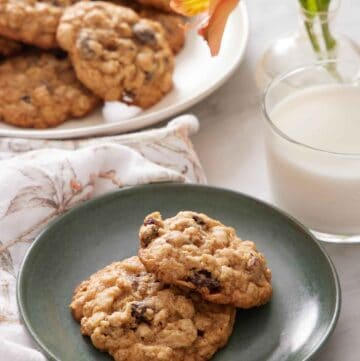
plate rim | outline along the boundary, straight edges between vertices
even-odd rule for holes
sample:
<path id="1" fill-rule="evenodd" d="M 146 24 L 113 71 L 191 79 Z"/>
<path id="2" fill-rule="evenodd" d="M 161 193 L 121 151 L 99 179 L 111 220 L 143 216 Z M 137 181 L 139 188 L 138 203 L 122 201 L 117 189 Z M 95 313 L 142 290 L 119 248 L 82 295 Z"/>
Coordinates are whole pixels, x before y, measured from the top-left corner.
<path id="1" fill-rule="evenodd" d="M 30 254 L 40 243 L 43 236 L 56 224 L 61 222 L 66 218 L 70 217 L 80 209 L 90 207 L 98 202 L 106 202 L 106 200 L 118 196 L 119 194 L 130 193 L 148 189 L 148 190 L 161 189 L 162 187 L 169 188 L 206 189 L 211 192 L 227 193 L 233 196 L 242 197 L 261 205 L 267 207 L 286 218 L 291 223 L 303 233 L 308 236 L 325 258 L 330 269 L 335 288 L 335 303 L 331 319 L 322 337 L 318 342 L 301 361 L 309 361 L 313 359 L 323 347 L 334 331 L 340 315 L 342 302 L 342 292 L 339 277 L 335 265 L 327 252 L 321 244 L 309 230 L 304 225 L 291 215 L 268 202 L 247 194 L 231 189 L 208 185 L 185 183 L 156 183 L 152 184 L 148 184 L 129 186 L 101 195 L 75 206 L 65 213 L 57 217 L 44 227 L 44 228 L 36 237 L 26 252 L 19 268 L 16 284 L 16 298 L 19 311 L 19 316 L 22 321 L 25 328 L 35 343 L 46 356 L 55 361 L 62 361 L 55 357 L 45 344 L 41 341 L 32 327 L 25 309 L 22 290 L 22 286 L 24 278 L 23 271 L 27 263 Z"/>
<path id="2" fill-rule="evenodd" d="M 234 61 L 228 69 L 224 76 L 205 90 L 200 92 L 197 96 L 182 102 L 170 105 L 153 113 L 142 115 L 135 117 L 133 123 L 130 118 L 125 126 L 124 121 L 120 121 L 112 123 L 81 127 L 72 129 L 62 129 L 52 128 L 40 130 L 15 128 L 7 129 L 0 129 L 0 136 L 13 138 L 38 139 L 72 139 L 88 137 L 121 134 L 136 130 L 141 130 L 158 123 L 164 120 L 177 115 L 203 100 L 227 82 L 237 69 L 241 63 L 245 55 L 249 39 L 250 27 L 250 23 L 246 2 L 241 0 L 238 7 L 239 17 L 242 22 L 242 26 L 244 30 L 242 34 L 242 41 Z"/>

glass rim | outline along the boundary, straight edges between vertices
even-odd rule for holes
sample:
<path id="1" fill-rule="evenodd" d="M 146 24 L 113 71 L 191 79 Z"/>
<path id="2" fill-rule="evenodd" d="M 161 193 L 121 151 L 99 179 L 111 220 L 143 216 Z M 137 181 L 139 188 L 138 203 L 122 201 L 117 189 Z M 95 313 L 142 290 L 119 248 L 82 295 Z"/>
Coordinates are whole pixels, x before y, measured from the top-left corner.
<path id="1" fill-rule="evenodd" d="M 319 67 L 323 67 L 329 64 L 347 63 L 351 63 L 351 61 L 325 60 L 323 61 L 319 61 L 309 65 L 305 65 L 284 73 L 279 75 L 272 79 L 263 92 L 261 104 L 262 112 L 266 120 L 276 134 L 285 140 L 300 147 L 314 151 L 337 156 L 353 158 L 356 157 L 360 157 L 360 152 L 356 153 L 351 153 L 337 152 L 324 149 L 318 148 L 296 140 L 291 137 L 285 133 L 278 127 L 273 122 L 269 113 L 266 100 L 267 100 L 268 94 L 274 86 L 278 85 L 286 79 L 293 75 L 298 74 L 307 70 L 314 69 Z"/>

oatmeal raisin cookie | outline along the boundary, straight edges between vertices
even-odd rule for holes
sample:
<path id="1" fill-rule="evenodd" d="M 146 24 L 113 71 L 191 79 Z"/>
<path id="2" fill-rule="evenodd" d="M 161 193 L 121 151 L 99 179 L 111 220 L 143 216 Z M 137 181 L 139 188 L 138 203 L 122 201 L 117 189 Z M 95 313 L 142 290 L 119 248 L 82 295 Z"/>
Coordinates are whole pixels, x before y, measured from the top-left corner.
<path id="1" fill-rule="evenodd" d="M 46 49 L 57 47 L 56 38 L 56 30 L 61 16 L 65 7 L 69 6 L 79 0 L 0 0 L 0 34 L 8 38 Z"/>
<path id="2" fill-rule="evenodd" d="M 200 213 L 185 211 L 178 213 L 175 217 L 163 220 L 159 212 L 152 213 L 146 217 L 139 234 L 141 245 L 138 255 L 148 271 L 154 273 L 158 279 L 168 284 L 182 286 L 199 292 L 207 301 L 223 304 L 230 304 L 237 307 L 246 308 L 262 305 L 269 301 L 272 293 L 271 280 L 271 273 L 262 254 L 258 252 L 254 243 L 250 241 L 244 241 L 238 238 L 233 228 L 225 226 L 220 222 Z"/>
<path id="3" fill-rule="evenodd" d="M 63 49 L 69 52 L 78 78 L 90 89 L 102 99 L 110 101 L 118 100 L 145 108 L 149 107 L 159 101 L 172 87 L 172 75 L 174 67 L 174 56 L 165 38 L 162 27 L 157 23 L 149 20 L 140 18 L 133 10 L 106 2 L 97 1 L 95 2 L 80 2 L 67 9 L 61 19 L 57 34 L 58 42 Z"/>
<path id="4" fill-rule="evenodd" d="M 218 349 L 225 345 L 232 331 L 236 311 L 233 307 L 208 303 L 195 294 L 184 294 L 179 289 L 165 286 L 160 282 L 156 280 L 154 275 L 147 273 L 144 267 L 137 257 L 133 257 L 120 262 L 116 262 L 97 272 L 77 287 L 70 308 L 75 319 L 80 322 L 82 334 L 89 336 L 94 346 L 100 350 L 109 352 L 116 361 L 202 361 L 209 360 Z"/>
<path id="5" fill-rule="evenodd" d="M 4 60 L 0 65 L 0 119 L 10 124 L 22 127 L 46 128 L 60 124 L 70 118 L 82 117 L 92 111 L 99 102 L 99 99 L 83 86 L 77 79 L 66 53 L 61 51 L 47 52 L 37 52 L 33 51 Z"/>

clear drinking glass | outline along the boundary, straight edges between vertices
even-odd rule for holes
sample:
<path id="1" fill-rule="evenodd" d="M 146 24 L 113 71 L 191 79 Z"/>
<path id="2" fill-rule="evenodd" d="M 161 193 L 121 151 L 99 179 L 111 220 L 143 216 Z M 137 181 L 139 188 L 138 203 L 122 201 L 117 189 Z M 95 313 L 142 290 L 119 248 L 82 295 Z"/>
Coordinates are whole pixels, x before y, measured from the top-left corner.
<path id="1" fill-rule="evenodd" d="M 360 243 L 360 69 L 358 63 L 327 61 L 298 69 L 276 78 L 271 82 L 264 93 L 263 106 L 266 122 L 266 154 L 271 188 L 275 203 L 310 228 L 318 239 L 329 242 Z"/>

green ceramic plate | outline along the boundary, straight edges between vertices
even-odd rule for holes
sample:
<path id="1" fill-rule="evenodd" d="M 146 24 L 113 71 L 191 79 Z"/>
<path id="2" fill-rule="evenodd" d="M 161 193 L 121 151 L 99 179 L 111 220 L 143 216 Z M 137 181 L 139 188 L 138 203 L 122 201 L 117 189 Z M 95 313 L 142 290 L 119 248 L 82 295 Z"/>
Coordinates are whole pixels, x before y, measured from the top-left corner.
<path id="1" fill-rule="evenodd" d="M 93 348 L 88 339 L 81 336 L 78 325 L 72 318 L 68 309 L 74 287 L 81 281 L 97 270 L 114 261 L 136 254 L 138 245 L 137 236 L 139 226 L 147 213 L 159 209 L 164 216 L 171 216 L 181 210 L 192 210 L 204 212 L 236 228 L 239 236 L 256 241 L 258 247 L 266 256 L 273 273 L 274 294 L 270 303 L 264 307 L 247 311 L 239 310 L 234 332 L 227 346 L 216 354 L 213 361 L 278 361 L 283 360 L 300 361 L 309 360 L 316 353 L 326 340 L 335 326 L 340 308 L 340 288 L 335 269 L 330 260 L 319 245 L 303 227 L 279 211 L 259 201 L 235 192 L 203 186 L 160 184 L 125 189 L 88 202 L 64 215 L 51 224 L 35 241 L 26 256 L 18 279 L 18 303 L 27 329 L 46 354 L 52 359 L 62 361 L 92 361 L 111 360 L 108 356 Z"/>

